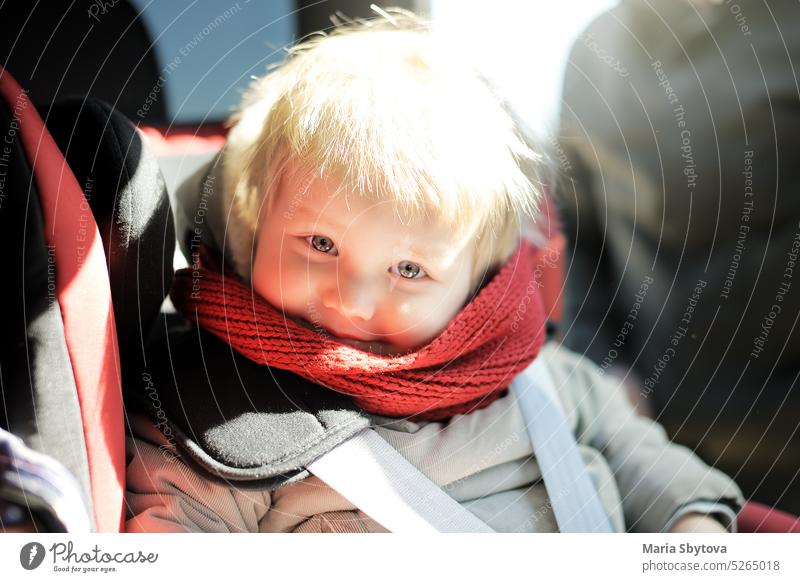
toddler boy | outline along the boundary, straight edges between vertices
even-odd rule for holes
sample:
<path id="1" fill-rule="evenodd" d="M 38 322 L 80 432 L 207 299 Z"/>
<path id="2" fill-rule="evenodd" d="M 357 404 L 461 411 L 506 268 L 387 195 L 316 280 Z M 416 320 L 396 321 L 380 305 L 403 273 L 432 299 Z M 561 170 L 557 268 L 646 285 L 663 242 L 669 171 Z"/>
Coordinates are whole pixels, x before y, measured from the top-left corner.
<path id="1" fill-rule="evenodd" d="M 528 436 L 528 421 L 508 385 L 537 360 L 548 369 L 585 472 L 614 531 L 724 531 L 732 528 L 742 500 L 735 484 L 686 450 L 669 443 L 659 426 L 633 414 L 623 395 L 591 364 L 544 339 L 545 317 L 535 275 L 541 252 L 521 235 L 523 222 L 534 215 L 540 187 L 535 174 L 541 160 L 519 137 L 514 124 L 479 76 L 410 18 L 394 13 L 386 20 L 351 25 L 299 45 L 283 66 L 255 83 L 245 98 L 221 157 L 184 187 L 177 225 L 194 225 L 200 196 L 209 221 L 181 241 L 193 262 L 190 269 L 178 274 L 171 295 L 180 312 L 249 361 L 291 374 L 279 387 L 291 401 L 301 379 L 348 396 L 381 437 L 458 503 L 495 531 L 556 531 L 560 528 L 549 506 L 555 492 L 543 477 L 546 471 Z M 255 463 L 237 458 L 239 473 L 222 468 L 231 455 L 206 447 L 212 460 L 169 442 L 148 420 L 135 420 L 128 471 L 128 531 L 385 531 L 385 527 L 313 473 L 299 473 L 260 488 L 231 479 Z M 246 412 L 208 430 L 238 436 L 242 452 L 287 442 L 277 459 L 312 451 L 311 460 L 327 453 L 292 427 L 267 434 L 235 429 L 248 418 Z M 235 270 L 214 269 L 201 255 L 197 237 Z M 225 399 L 230 387 L 216 386 L 215 398 Z M 165 448 L 180 456 L 164 458 Z"/>

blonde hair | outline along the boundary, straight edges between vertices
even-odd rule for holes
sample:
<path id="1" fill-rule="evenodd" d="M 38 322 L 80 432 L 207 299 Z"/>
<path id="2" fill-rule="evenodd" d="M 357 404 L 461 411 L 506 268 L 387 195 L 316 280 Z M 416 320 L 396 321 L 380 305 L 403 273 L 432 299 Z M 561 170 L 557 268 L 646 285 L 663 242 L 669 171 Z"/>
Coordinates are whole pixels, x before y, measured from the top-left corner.
<path id="1" fill-rule="evenodd" d="M 290 49 L 288 58 L 280 67 L 252 84 L 234 118 L 224 157 L 225 194 L 231 211 L 227 237 L 234 266 L 242 277 L 249 278 L 259 215 L 264 204 L 268 207 L 286 159 L 297 159 L 320 176 L 335 176 L 343 186 L 364 196 L 393 200 L 396 210 L 409 217 L 434 216 L 453 228 L 455 236 L 474 235 L 478 241 L 474 271 L 484 270 L 505 260 L 517 245 L 520 216 L 534 212 L 539 193 L 535 185 L 538 156 L 521 139 L 510 116 L 481 77 L 427 31 L 427 27 L 411 15 L 394 12 L 381 19 L 346 24 L 325 35 L 317 35 Z"/>

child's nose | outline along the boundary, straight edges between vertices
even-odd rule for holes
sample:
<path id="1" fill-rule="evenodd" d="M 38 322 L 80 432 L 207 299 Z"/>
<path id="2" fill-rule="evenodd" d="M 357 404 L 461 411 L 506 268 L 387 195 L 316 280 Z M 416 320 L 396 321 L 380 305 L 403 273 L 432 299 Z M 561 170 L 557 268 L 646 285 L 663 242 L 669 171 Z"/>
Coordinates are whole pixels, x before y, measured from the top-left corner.
<path id="1" fill-rule="evenodd" d="M 376 305 L 374 294 L 366 284 L 356 281 L 348 283 L 340 283 L 332 289 L 329 289 L 323 297 L 323 306 L 327 308 L 338 310 L 341 314 L 349 319 L 359 318 L 363 320 L 369 320 L 375 315 Z"/>

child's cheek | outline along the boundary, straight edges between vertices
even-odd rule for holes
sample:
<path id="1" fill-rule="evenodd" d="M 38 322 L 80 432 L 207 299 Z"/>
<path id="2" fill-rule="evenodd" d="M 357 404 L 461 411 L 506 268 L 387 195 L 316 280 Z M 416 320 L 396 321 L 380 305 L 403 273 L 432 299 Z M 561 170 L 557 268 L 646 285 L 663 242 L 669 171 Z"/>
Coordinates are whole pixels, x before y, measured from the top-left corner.
<path id="1" fill-rule="evenodd" d="M 264 244 L 259 250 L 253 275 L 254 290 L 265 300 L 277 308 L 293 312 L 297 310 L 298 302 L 302 303 L 307 293 L 303 267 L 290 253 L 284 253 L 282 257 L 277 250 L 280 246 Z"/>
<path id="2" fill-rule="evenodd" d="M 418 346 L 432 340 L 442 332 L 451 319 L 448 307 L 433 299 L 414 298 L 416 300 L 407 300 L 396 305 L 393 311 L 392 326 L 395 331 L 395 341 L 410 346 Z"/>
<path id="3" fill-rule="evenodd" d="M 285 257 L 280 265 L 280 279 L 279 283 L 284 309 L 298 315 L 304 314 L 313 298 L 315 284 L 314 277 L 314 272 L 309 270 L 309 266 L 306 260 L 296 255 Z"/>

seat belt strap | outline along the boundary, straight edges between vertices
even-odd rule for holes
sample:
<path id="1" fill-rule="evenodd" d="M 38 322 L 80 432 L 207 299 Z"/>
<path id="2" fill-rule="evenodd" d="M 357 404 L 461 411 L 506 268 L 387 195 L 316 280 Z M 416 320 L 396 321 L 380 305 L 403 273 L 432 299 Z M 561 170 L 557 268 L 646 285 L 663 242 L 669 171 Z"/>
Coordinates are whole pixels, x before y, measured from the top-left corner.
<path id="1" fill-rule="evenodd" d="M 528 368 L 513 381 L 510 388 L 521 409 L 559 529 L 563 533 L 593 532 L 600 533 L 609 533 L 613 531 L 608 517 L 601 503 L 596 489 L 589 476 L 587 468 L 579 454 L 576 441 L 557 396 L 553 380 L 543 359 L 540 355 Z"/>
<path id="2" fill-rule="evenodd" d="M 452 533 L 456 532 L 489 533 L 493 530 L 456 501 L 423 474 L 372 429 L 366 429 L 307 466 L 308 470 L 388 530 L 399 533 L 417 533 L 423 531 Z"/>
<path id="3" fill-rule="evenodd" d="M 372 429 L 367 429 L 341 444 L 308 466 L 309 470 L 376 521 L 393 532 L 493 532 L 489 527 L 447 494 L 407 460 Z M 544 360 L 540 357 L 511 383 L 511 391 L 520 406 L 559 529 L 563 533 L 592 532 L 607 533 L 613 530 L 583 461 L 579 455 L 576 442 L 557 396 L 552 378 Z"/>

